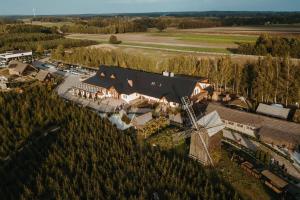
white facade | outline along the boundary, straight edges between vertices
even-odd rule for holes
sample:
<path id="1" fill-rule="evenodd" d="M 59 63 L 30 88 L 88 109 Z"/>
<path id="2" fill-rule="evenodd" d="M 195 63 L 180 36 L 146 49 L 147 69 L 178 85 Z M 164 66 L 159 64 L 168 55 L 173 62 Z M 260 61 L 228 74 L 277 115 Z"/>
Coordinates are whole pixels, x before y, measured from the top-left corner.
<path id="1" fill-rule="evenodd" d="M 200 83 L 202 82 L 199 83 L 202 89 L 204 89 L 210 86 L 210 84 L 206 83 Z"/>
<path id="2" fill-rule="evenodd" d="M 122 99 L 128 103 L 131 101 L 138 99 L 140 96 L 138 93 L 133 93 L 129 95 L 123 94 L 121 95 L 121 99 Z"/>
<path id="3" fill-rule="evenodd" d="M 32 51 L 27 51 L 29 52 L 16 52 L 18 53 L 11 52 L 13 53 L 8 52 L 6 53 L 0 54 L 0 59 L 7 60 L 17 58 L 29 56 L 32 56 Z"/>

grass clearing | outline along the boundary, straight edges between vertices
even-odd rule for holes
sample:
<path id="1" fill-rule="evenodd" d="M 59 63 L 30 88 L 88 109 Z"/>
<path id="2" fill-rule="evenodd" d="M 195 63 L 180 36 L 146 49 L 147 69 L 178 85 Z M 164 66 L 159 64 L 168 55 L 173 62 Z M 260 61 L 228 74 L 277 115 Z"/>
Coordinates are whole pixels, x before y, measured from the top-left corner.
<path id="1" fill-rule="evenodd" d="M 243 196 L 245 200 L 254 200 L 258 199 L 269 200 L 273 199 L 273 197 L 270 193 L 265 187 L 261 181 L 248 174 L 242 170 L 240 166 L 236 163 L 231 161 L 229 153 L 222 149 L 222 153 L 220 162 L 218 163 L 217 170 L 221 172 L 224 179 L 231 183 L 234 188 Z"/>

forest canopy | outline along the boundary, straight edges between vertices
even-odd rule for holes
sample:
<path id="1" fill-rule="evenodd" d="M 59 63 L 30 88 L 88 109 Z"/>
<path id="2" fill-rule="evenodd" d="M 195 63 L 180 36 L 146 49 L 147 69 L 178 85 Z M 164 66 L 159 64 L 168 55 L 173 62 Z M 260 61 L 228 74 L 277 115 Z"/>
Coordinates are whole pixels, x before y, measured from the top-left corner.
<path id="1" fill-rule="evenodd" d="M 271 36 L 267 34 L 262 34 L 257 40 L 255 44 L 249 43 L 244 43 L 240 44 L 236 52 L 241 54 L 252 55 L 260 55 L 265 56 L 269 54 L 275 57 L 276 56 L 280 57 L 289 56 L 293 58 L 300 58 L 300 38 L 296 37 L 287 37 Z"/>
<path id="2" fill-rule="evenodd" d="M 0 114 L 2 134 L 0 138 L 1 155 L 0 160 L 0 196 L 5 199 L 117 199 L 150 199 L 154 198 L 167 199 L 241 199 L 228 183 L 219 176 L 216 172 L 202 168 L 198 163 L 173 152 L 167 152 L 148 146 L 139 146 L 132 131 L 120 132 L 106 120 L 101 118 L 95 113 L 67 102 L 61 99 L 46 86 L 35 86 L 25 90 L 23 94 L 11 93 L 0 94 L 0 105 L 5 104 L 4 110 Z M 49 131 L 49 127 L 59 127 L 54 132 Z M 3 156 L 10 156 L 3 161 Z"/>
<path id="3" fill-rule="evenodd" d="M 0 32 L 0 52 L 3 52 L 11 50 L 36 50 L 40 45 L 45 49 L 55 49 L 58 45 L 62 45 L 67 48 L 74 47 L 87 46 L 92 45 L 97 43 L 93 41 L 83 40 L 66 39 L 63 35 L 59 34 L 55 28 L 49 28 L 41 26 L 33 25 L 29 25 L 20 24 L 16 25 L 6 25 L 4 29 L 2 35 Z"/>

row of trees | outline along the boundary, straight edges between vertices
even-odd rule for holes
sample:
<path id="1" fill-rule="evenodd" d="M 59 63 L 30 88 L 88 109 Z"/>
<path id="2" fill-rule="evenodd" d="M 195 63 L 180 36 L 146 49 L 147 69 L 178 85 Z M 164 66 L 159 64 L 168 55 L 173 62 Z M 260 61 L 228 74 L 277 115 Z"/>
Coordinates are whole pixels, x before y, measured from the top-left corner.
<path id="1" fill-rule="evenodd" d="M 57 33 L 57 31 L 55 27 L 48 27 L 36 25 L 26 24 L 9 24 L 4 26 L 4 33 L 39 33 L 45 33 L 49 34 L 53 33 Z"/>
<path id="2" fill-rule="evenodd" d="M 25 50 L 31 50 L 35 51 L 39 49 L 40 52 L 42 48 L 44 50 L 54 49 L 61 45 L 66 48 L 77 47 L 88 46 L 93 45 L 98 43 L 93 41 L 87 40 L 80 40 L 74 39 L 58 38 L 60 39 L 47 40 L 33 41 L 23 42 L 19 42 L 9 43 L 1 47 L 0 48 L 0 52 L 3 52 L 11 50 L 20 50 L 18 49 Z"/>
<path id="3" fill-rule="evenodd" d="M 160 32 L 168 27 L 176 27 L 181 29 L 192 28 L 200 28 L 220 26 L 221 22 L 217 20 L 208 19 L 180 18 L 160 17 L 162 18 L 142 18 L 138 19 L 122 18 L 93 18 L 89 20 L 80 21 L 76 21 L 75 25 L 65 25 L 61 27 L 61 31 L 69 33 L 85 33 L 96 34 L 100 33 L 107 34 L 111 34 L 131 32 L 146 32 L 148 28 L 157 28 Z"/>
<path id="4" fill-rule="evenodd" d="M 0 196 L 4 199 L 207 199 L 216 200 L 241 199 L 228 183 L 219 176 L 217 172 L 210 170 L 205 170 L 196 162 L 173 152 L 165 152 L 157 148 L 139 145 L 132 131 L 120 132 L 105 119 L 101 119 L 96 113 L 69 103 L 65 102 L 45 87 L 37 86 L 27 90 L 22 94 L 9 93 L 1 94 L 0 103 L 4 110 L 0 113 L 1 125 L 1 151 L 7 152 L 7 148 L 18 146 L 18 150 L 7 160 L 0 160 Z M 61 129 L 46 134 L 43 130 L 36 132 L 35 130 L 43 129 L 48 124 Z"/>
<path id="5" fill-rule="evenodd" d="M 300 64 L 293 64 L 288 57 L 274 59 L 269 56 L 260 59 L 256 62 L 243 65 L 233 63 L 229 57 L 225 57 L 217 59 L 200 59 L 195 56 L 177 56 L 161 61 L 151 57 L 147 57 L 143 55 L 126 53 L 118 50 L 113 50 L 109 51 L 98 49 L 86 49 L 80 48 L 73 50 L 73 53 L 65 55 L 54 54 L 53 58 L 59 60 L 69 63 L 75 63 L 92 67 L 97 67 L 102 64 L 108 65 L 112 65 L 141 70 L 159 73 L 165 70 L 173 72 L 176 74 L 181 74 L 204 77 L 208 77 L 216 90 L 230 92 L 257 100 L 259 102 L 264 102 L 283 103 L 287 105 L 296 103 L 300 101 Z"/>
<path id="6" fill-rule="evenodd" d="M 266 55 L 270 54 L 273 56 L 290 56 L 294 58 L 300 58 L 300 39 L 298 38 L 290 38 L 274 36 L 271 36 L 267 34 L 263 34 L 257 39 L 256 43 L 252 44 L 253 43 L 244 43 L 240 44 L 237 50 L 233 50 L 240 54 L 261 55 Z"/>
<path id="7" fill-rule="evenodd" d="M 52 49 L 57 47 L 58 45 L 62 45 L 67 48 L 74 47 L 87 46 L 92 45 L 97 43 L 93 41 L 83 40 L 66 39 L 61 35 L 55 32 L 50 29 L 39 26 L 31 25 L 23 25 L 19 24 L 21 25 L 16 25 L 6 26 L 4 33 L 0 34 L 0 52 L 4 52 L 10 50 L 20 50 L 18 49 L 27 50 L 35 50 L 39 49 L 41 51 L 42 49 L 46 50 L 47 49 Z"/>

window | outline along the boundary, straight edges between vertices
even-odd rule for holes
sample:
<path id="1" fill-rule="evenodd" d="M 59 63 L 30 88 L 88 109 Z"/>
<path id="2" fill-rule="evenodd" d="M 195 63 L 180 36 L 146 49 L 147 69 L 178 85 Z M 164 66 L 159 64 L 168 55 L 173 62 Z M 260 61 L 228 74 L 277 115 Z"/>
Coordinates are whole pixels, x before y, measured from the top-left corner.
<path id="1" fill-rule="evenodd" d="M 233 125 L 235 124 L 232 122 L 228 122 L 228 124 Z"/>
<path id="2" fill-rule="evenodd" d="M 111 79 L 115 79 L 116 78 L 114 74 L 113 73 L 110 77 Z"/>
<path id="3" fill-rule="evenodd" d="M 197 86 L 194 91 L 194 95 L 196 95 L 200 93 L 200 90 Z"/>
<path id="4" fill-rule="evenodd" d="M 237 124 L 238 127 L 243 128 L 243 125 L 241 124 Z"/>
<path id="5" fill-rule="evenodd" d="M 126 99 L 127 99 L 127 95 L 123 95 L 123 98 Z"/>
<path id="6" fill-rule="evenodd" d="M 133 81 L 132 80 L 128 80 L 128 83 L 130 87 L 133 87 Z"/>
<path id="7" fill-rule="evenodd" d="M 151 85 L 154 86 L 157 84 L 155 82 L 151 82 Z"/>

